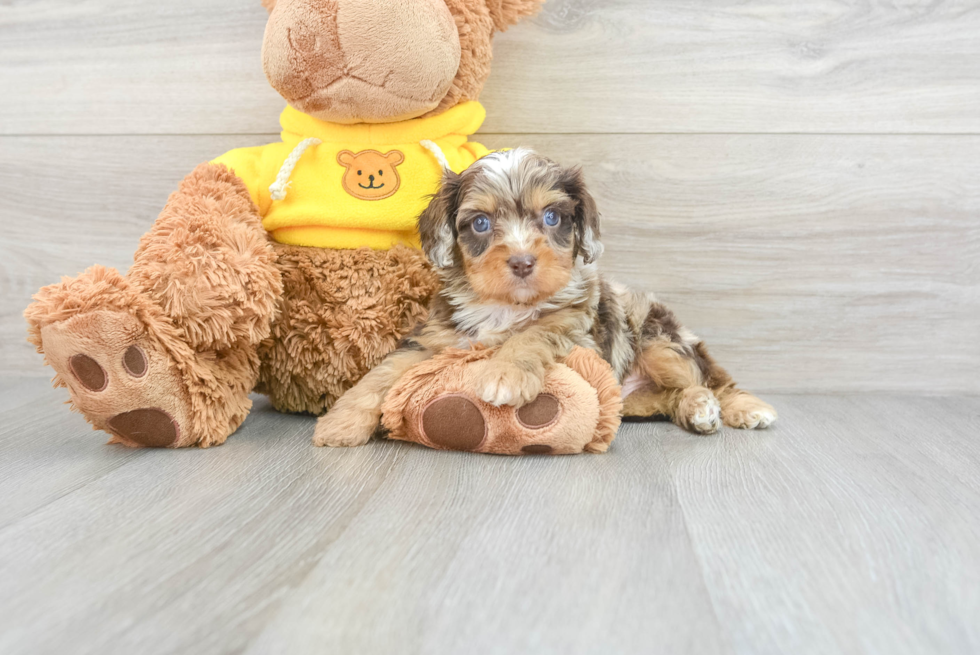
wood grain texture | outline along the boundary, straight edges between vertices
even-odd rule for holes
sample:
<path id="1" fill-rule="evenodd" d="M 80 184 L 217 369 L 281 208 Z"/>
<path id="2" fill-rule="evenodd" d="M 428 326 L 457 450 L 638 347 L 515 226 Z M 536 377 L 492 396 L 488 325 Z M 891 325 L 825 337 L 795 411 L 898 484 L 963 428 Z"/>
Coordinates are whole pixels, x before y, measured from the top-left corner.
<path id="1" fill-rule="evenodd" d="M 5 499 L 0 538 L 0 651 L 10 655 L 56 653 L 426 653 L 792 653 L 971 654 L 980 649 L 980 594 L 980 442 L 980 398 L 776 396 L 782 420 L 767 432 L 723 431 L 718 437 L 695 437 L 667 423 L 625 425 L 608 455 L 522 459 L 438 452 L 403 443 L 374 443 L 360 449 L 312 449 L 313 419 L 274 414 L 263 401 L 226 445 L 206 451 L 134 451 L 104 444 L 77 419 L 53 410 L 65 391 L 45 389 L 41 380 L 17 380 L 24 401 L 0 410 L 0 491 Z"/>
<path id="2" fill-rule="evenodd" d="M 963 623 L 960 617 L 980 617 L 980 558 L 977 553 L 980 542 L 980 453 L 976 438 L 980 425 L 978 400 L 856 396 L 835 399 L 800 397 L 780 401 L 780 430 L 750 438 L 728 431 L 718 439 L 676 438 L 664 442 L 678 497 L 710 591 L 715 612 L 736 651 L 775 655 L 785 653 L 980 653 L 980 622 Z"/>
<path id="3" fill-rule="evenodd" d="M 540 16 L 497 37 L 493 74 L 482 98 L 490 111 L 486 130 L 500 133 L 627 132 L 980 133 L 980 9 L 970 0 L 884 2 L 737 0 L 664 3 L 642 0 L 549 0 Z M 48 0 L 0 4 L 0 132 L 7 134 L 153 134 L 266 133 L 274 124 L 283 102 L 268 85 L 261 70 L 260 48 L 266 16 L 258 0 L 171 0 L 163 3 L 140 0 Z"/>
<path id="4" fill-rule="evenodd" d="M 484 135 L 489 147 L 530 145 L 568 164 L 582 164 L 605 217 L 603 270 L 631 286 L 655 291 L 710 344 L 717 357 L 748 387 L 762 391 L 919 391 L 927 393 L 980 393 L 980 341 L 980 186 L 980 137 L 942 136 L 875 137 L 772 135 L 523 136 Z M 19 189 L 0 210 L 5 229 L 0 244 L 0 362 L 7 373 L 50 375 L 25 341 L 22 311 L 37 288 L 96 263 L 127 269 L 137 242 L 181 177 L 198 163 L 235 146 L 259 144 L 272 137 L 3 137 L 0 186 Z"/>

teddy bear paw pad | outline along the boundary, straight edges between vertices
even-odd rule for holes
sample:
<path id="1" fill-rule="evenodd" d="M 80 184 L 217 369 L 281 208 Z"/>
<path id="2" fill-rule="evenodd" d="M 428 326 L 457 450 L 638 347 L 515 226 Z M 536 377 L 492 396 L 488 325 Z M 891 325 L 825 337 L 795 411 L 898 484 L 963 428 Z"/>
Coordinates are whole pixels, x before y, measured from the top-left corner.
<path id="1" fill-rule="evenodd" d="M 450 395 L 437 398 L 426 407 L 422 414 L 421 426 L 423 435 L 436 446 L 453 450 L 474 451 L 482 445 L 487 435 L 486 421 L 481 411 L 473 401 L 463 395 Z"/>
<path id="2" fill-rule="evenodd" d="M 122 413 L 112 417 L 107 422 L 110 429 L 116 434 L 127 440 L 146 447 L 169 447 L 179 439 L 179 428 L 176 422 L 164 411 L 156 408 L 144 408 Z"/>

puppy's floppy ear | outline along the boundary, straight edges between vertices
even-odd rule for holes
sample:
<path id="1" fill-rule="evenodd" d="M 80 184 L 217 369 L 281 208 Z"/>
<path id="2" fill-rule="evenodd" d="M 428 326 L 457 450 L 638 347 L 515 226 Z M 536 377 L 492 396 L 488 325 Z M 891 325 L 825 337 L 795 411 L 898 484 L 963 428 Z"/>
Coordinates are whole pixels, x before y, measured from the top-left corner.
<path id="1" fill-rule="evenodd" d="M 501 32 L 516 24 L 522 19 L 536 14 L 545 0 L 486 0 L 495 28 Z"/>
<path id="2" fill-rule="evenodd" d="M 564 169 L 561 174 L 561 185 L 564 191 L 577 202 L 573 219 L 575 235 L 575 248 L 573 256 L 581 254 L 586 264 L 592 263 L 602 255 L 604 248 L 600 240 L 600 218 L 596 203 L 586 186 L 581 168 L 576 167 Z"/>
<path id="3" fill-rule="evenodd" d="M 449 268 L 455 264 L 455 248 L 457 235 L 456 220 L 462 187 L 462 177 L 454 172 L 446 169 L 439 191 L 432 198 L 429 205 L 418 218 L 418 228 L 423 250 L 433 265 L 439 268 Z"/>

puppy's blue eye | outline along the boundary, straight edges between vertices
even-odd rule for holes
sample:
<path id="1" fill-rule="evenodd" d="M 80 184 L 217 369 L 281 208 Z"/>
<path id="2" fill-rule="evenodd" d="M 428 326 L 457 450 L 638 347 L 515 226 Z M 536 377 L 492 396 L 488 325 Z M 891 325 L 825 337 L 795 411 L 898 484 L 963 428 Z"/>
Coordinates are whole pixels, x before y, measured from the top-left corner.
<path id="1" fill-rule="evenodd" d="M 490 229 L 491 225 L 490 219 L 484 215 L 480 215 L 473 221 L 472 226 L 474 231 L 480 233 L 486 232 Z"/>
<path id="2" fill-rule="evenodd" d="M 553 210 L 550 209 L 545 212 L 543 217 L 544 223 L 548 226 L 555 226 L 559 224 L 560 220 L 560 215 Z"/>

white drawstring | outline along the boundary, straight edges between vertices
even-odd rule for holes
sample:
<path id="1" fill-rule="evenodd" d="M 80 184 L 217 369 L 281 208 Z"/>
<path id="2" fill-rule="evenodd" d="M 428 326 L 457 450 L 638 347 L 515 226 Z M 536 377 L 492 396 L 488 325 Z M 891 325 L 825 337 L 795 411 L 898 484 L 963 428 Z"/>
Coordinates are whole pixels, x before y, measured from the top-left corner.
<path id="1" fill-rule="evenodd" d="M 307 149 L 312 146 L 319 145 L 322 140 L 315 138 L 307 138 L 298 144 L 284 162 L 280 170 L 274 183 L 268 188 L 272 199 L 278 201 L 285 199 L 288 187 L 290 183 L 289 179 L 297 163 Z"/>
<path id="2" fill-rule="evenodd" d="M 430 140 L 420 140 L 420 145 L 430 151 L 441 165 L 444 170 L 449 170 L 450 168 L 449 164 L 441 148 L 434 142 Z"/>

